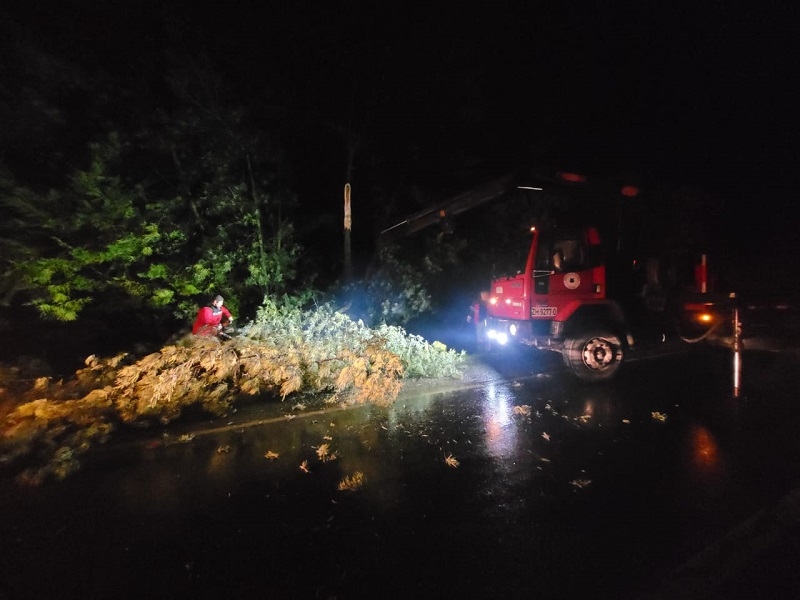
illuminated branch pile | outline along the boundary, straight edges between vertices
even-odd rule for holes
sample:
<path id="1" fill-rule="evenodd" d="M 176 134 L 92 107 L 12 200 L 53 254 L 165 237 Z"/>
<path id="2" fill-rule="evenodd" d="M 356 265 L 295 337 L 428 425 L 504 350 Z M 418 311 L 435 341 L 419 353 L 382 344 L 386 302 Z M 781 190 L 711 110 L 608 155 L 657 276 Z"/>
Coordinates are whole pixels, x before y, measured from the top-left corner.
<path id="1" fill-rule="evenodd" d="M 53 383 L 43 380 L 26 393 L 22 403 L 0 422 L 0 465 L 19 467 L 19 463 L 45 464 L 22 472 L 22 478 L 34 484 L 50 474 L 61 479 L 78 466 L 75 456 L 87 450 L 92 442 L 105 440 L 116 425 L 159 421 L 165 425 L 181 416 L 182 410 L 195 405 L 218 417 L 227 413 L 238 399 L 249 397 L 285 398 L 293 394 L 324 395 L 330 402 L 391 404 L 397 397 L 407 370 L 418 376 L 456 376 L 463 356 L 438 344 L 431 345 L 394 327 L 371 330 L 330 309 L 281 314 L 266 308 L 240 336 L 221 343 L 215 338 L 189 338 L 181 344 L 167 346 L 134 362 L 128 354 L 106 359 L 89 356 L 86 368 L 78 371 L 72 381 Z M 396 349 L 404 338 L 406 347 Z"/>

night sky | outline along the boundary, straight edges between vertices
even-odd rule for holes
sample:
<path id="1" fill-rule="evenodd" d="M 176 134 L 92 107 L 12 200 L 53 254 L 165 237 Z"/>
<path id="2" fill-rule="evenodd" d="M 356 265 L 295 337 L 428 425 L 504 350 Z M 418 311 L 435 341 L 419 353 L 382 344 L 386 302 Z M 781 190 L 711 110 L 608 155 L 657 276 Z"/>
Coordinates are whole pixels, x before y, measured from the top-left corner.
<path id="1" fill-rule="evenodd" d="M 404 177 L 427 189 L 455 191 L 466 178 L 453 167 L 453 155 L 480 174 L 502 173 L 507 166 L 544 153 L 587 169 L 616 174 L 631 174 L 672 185 L 694 185 L 726 199 L 732 228 L 752 227 L 767 239 L 775 231 L 794 234 L 794 190 L 800 144 L 800 85 L 797 72 L 800 15 L 792 3 L 664 2 L 561 2 L 426 3 L 423 8 L 407 2 L 261 1 L 224 3 L 116 2 L 47 2 L 27 0 L 0 9 L 41 48 L 89 70 L 101 70 L 122 82 L 135 80 L 157 89 L 159 74 L 172 50 L 209 59 L 242 103 L 285 112 L 299 128 L 283 131 L 284 141 L 293 148 L 300 180 L 308 182 L 305 193 L 340 198 L 346 166 L 343 139 L 319 124 L 339 122 L 358 132 L 366 143 L 354 161 L 353 188 L 374 163 L 403 165 Z"/>

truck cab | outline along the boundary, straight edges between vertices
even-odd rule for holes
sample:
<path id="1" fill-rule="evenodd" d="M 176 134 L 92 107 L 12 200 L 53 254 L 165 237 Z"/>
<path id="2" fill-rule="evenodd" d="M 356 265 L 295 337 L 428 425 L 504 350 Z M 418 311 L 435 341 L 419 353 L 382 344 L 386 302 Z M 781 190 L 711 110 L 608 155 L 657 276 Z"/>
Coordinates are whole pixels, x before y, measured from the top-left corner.
<path id="1" fill-rule="evenodd" d="M 623 311 L 616 301 L 607 298 L 606 269 L 600 235 L 595 227 L 541 230 L 533 228 L 524 267 L 515 274 L 498 278 L 491 282 L 487 309 L 486 336 L 490 344 L 503 345 L 514 342 L 561 353 L 565 363 L 580 378 L 593 381 L 611 378 L 622 364 L 624 355 L 633 342 Z"/>

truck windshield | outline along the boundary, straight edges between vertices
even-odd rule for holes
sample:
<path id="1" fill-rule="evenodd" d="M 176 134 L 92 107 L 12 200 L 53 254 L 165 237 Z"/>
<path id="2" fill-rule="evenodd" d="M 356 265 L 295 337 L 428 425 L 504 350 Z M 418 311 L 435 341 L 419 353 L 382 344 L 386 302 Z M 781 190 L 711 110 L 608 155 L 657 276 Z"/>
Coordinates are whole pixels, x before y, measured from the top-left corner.
<path id="1" fill-rule="evenodd" d="M 549 235 L 543 235 L 540 240 L 534 267 L 537 270 L 561 272 L 582 270 L 587 268 L 587 255 L 585 243 L 580 231 L 565 230 Z"/>
<path id="2" fill-rule="evenodd" d="M 502 250 L 494 254 L 493 277 L 502 277 L 513 276 L 524 272 L 531 247 L 532 239 L 532 235 L 526 230 L 523 235 L 508 238 L 503 246 Z"/>

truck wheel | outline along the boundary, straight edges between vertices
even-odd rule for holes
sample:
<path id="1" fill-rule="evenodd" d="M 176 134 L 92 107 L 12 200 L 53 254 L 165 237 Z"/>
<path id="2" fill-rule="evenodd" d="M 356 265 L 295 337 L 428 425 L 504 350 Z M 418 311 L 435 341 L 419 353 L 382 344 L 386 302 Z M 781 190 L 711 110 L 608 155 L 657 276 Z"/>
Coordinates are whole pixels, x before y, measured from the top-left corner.
<path id="1" fill-rule="evenodd" d="M 610 379 L 617 371 L 622 363 L 623 357 L 622 345 L 619 337 L 606 331 L 591 331 L 578 337 L 566 339 L 562 356 L 565 363 L 577 377 L 586 381 L 598 381 Z"/>

